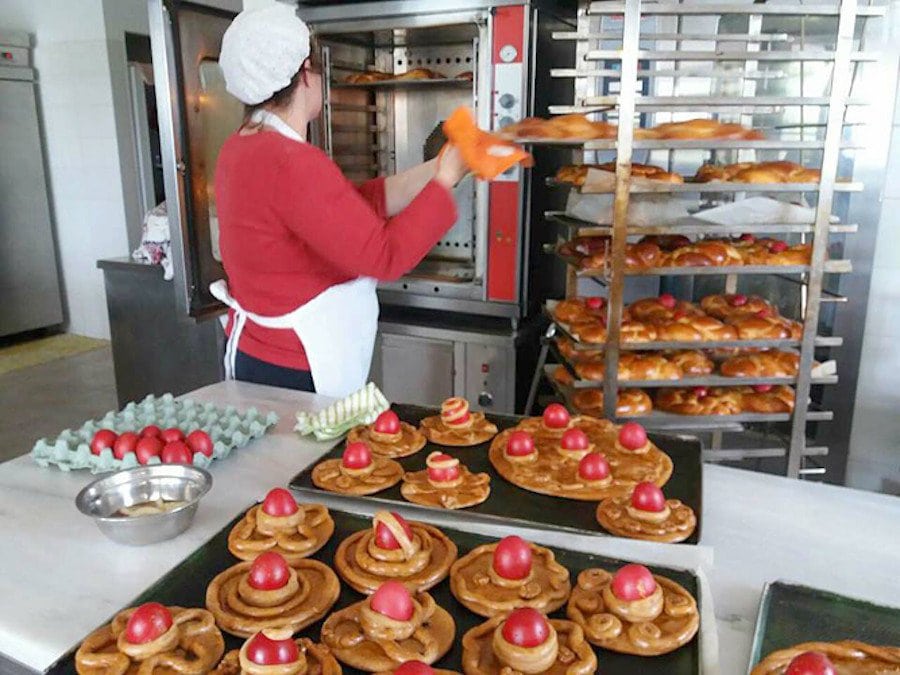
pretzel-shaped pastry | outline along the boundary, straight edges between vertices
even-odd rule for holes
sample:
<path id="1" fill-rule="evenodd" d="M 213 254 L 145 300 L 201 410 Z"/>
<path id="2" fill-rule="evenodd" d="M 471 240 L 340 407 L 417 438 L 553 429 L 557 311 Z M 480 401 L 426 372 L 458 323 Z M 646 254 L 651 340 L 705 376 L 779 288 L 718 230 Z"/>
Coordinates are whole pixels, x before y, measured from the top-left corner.
<path id="1" fill-rule="evenodd" d="M 636 485 L 630 495 L 612 497 L 605 499 L 597 506 L 596 515 L 599 524 L 613 535 L 658 542 L 679 542 L 688 538 L 696 528 L 696 516 L 690 507 L 675 499 L 666 500 L 660 487 L 650 482 L 643 482 Z"/>
<path id="2" fill-rule="evenodd" d="M 720 364 L 720 374 L 729 377 L 792 377 L 797 375 L 799 366 L 800 356 L 795 352 L 774 350 L 732 356 Z"/>
<path id="3" fill-rule="evenodd" d="M 406 661 L 418 660 L 428 664 L 434 663 L 449 650 L 455 635 L 454 621 L 446 610 L 438 606 L 427 592 L 418 592 L 412 597 L 402 584 L 386 581 L 372 596 L 331 614 L 322 627 L 322 640 L 342 663 L 367 672 L 392 670 Z"/>
<path id="4" fill-rule="evenodd" d="M 498 615 L 471 629 L 463 637 L 463 667 L 466 675 L 504 675 L 549 673 L 571 675 L 588 675 L 597 672 L 597 658 L 584 636 L 582 629 L 575 623 L 565 620 L 549 619 L 529 608 L 523 608 L 506 615 Z"/>
<path id="5" fill-rule="evenodd" d="M 771 316 L 778 316 L 778 309 L 765 299 L 755 295 L 731 294 L 713 294 L 701 299 L 700 306 L 708 315 L 718 319 L 727 321 L 737 318 L 756 314 L 760 312 L 765 312 Z"/>
<path id="6" fill-rule="evenodd" d="M 367 443 L 357 441 L 349 443 L 340 459 L 326 459 L 315 466 L 311 475 L 313 483 L 319 488 L 333 492 L 357 495 L 367 495 L 377 493 L 394 485 L 402 479 L 403 467 L 392 459 L 373 455 Z"/>
<path id="7" fill-rule="evenodd" d="M 307 638 L 299 638 L 293 641 L 290 630 L 266 630 L 258 633 L 245 642 L 239 650 L 232 650 L 226 654 L 216 669 L 212 671 L 212 675 L 341 675 L 341 667 L 326 646 L 318 644 Z M 271 662 L 255 663 L 252 654 L 265 653 Z M 294 652 L 294 661 L 284 663 L 285 653 Z"/>
<path id="8" fill-rule="evenodd" d="M 876 646 L 855 640 L 844 640 L 835 642 L 807 642 L 795 645 L 789 648 L 775 651 L 769 654 L 753 668 L 750 675 L 782 675 L 795 658 L 806 652 L 817 652 L 825 655 L 835 667 L 838 673 L 885 675 L 900 673 L 900 647 Z"/>
<path id="9" fill-rule="evenodd" d="M 374 592 L 384 581 L 393 579 L 402 582 L 412 591 L 428 590 L 446 577 L 457 556 L 457 546 L 436 527 L 416 522 L 408 523 L 398 514 L 382 511 L 375 514 L 372 528 L 354 533 L 341 542 L 335 554 L 334 565 L 338 573 L 345 582 L 359 592 L 366 594 Z"/>
<path id="10" fill-rule="evenodd" d="M 294 567 L 288 567 L 286 561 L 276 553 L 269 552 L 261 555 L 253 562 L 238 563 L 217 575 L 207 587 L 206 606 L 215 618 L 217 625 L 228 633 L 242 637 L 248 637 L 264 629 L 288 628 L 296 632 L 320 619 L 337 600 L 340 590 L 338 578 L 329 567 L 318 561 L 305 559 L 298 561 Z"/>
<path id="11" fill-rule="evenodd" d="M 432 443 L 458 447 L 470 446 L 485 442 L 494 436 L 498 430 L 496 425 L 486 419 L 483 413 L 469 411 L 469 403 L 462 397 L 452 397 L 442 402 L 440 415 L 423 418 L 420 423 L 420 430 Z"/>
<path id="12" fill-rule="evenodd" d="M 571 588 L 568 571 L 556 561 L 553 551 L 512 535 L 492 544 L 481 545 L 454 563 L 450 573 L 450 587 L 455 598 L 472 612 L 487 617 L 507 613 L 519 607 L 531 607 L 543 613 L 551 613 L 563 605 L 568 598 Z"/>
<path id="13" fill-rule="evenodd" d="M 485 501 L 490 493 L 490 476 L 485 473 L 474 474 L 457 459 L 435 450 L 426 458 L 426 469 L 422 471 L 404 473 L 401 489 L 402 496 L 409 501 L 420 505 L 450 509 L 468 508 Z"/>
<path id="14" fill-rule="evenodd" d="M 620 389 L 617 394 L 616 417 L 634 417 L 648 415 L 652 410 L 652 400 L 646 392 L 640 389 Z M 579 412 L 585 415 L 603 416 L 604 402 L 602 389 L 583 389 L 575 392 L 572 397 L 572 402 Z"/>
<path id="15" fill-rule="evenodd" d="M 75 664 L 79 673 L 120 673 L 133 672 L 149 675 L 160 670 L 188 675 L 198 675 L 212 669 L 224 653 L 224 640 L 210 613 L 201 609 L 185 609 L 177 606 L 163 607 L 154 603 L 139 607 L 123 610 L 114 617 L 113 621 L 90 634 L 81 644 L 75 654 Z M 134 613 L 151 608 L 157 612 L 162 612 L 169 622 L 169 627 L 152 639 L 142 643 L 129 641 L 127 628 Z M 151 622 L 147 630 L 156 629 L 155 622 Z"/>
<path id="16" fill-rule="evenodd" d="M 425 445 L 427 440 L 424 434 L 411 424 L 401 421 L 395 412 L 391 410 L 386 410 L 379 415 L 372 424 L 357 426 L 350 430 L 347 437 L 348 444 L 359 441 L 367 443 L 373 453 L 383 457 L 394 458 L 410 456 L 420 451 Z"/>
<path id="17" fill-rule="evenodd" d="M 297 504 L 288 491 L 276 487 L 269 493 L 263 503 L 248 510 L 242 520 L 233 527 L 228 537 L 228 547 L 230 552 L 241 560 L 253 560 L 263 552 L 274 551 L 280 554 L 291 564 L 310 556 L 326 544 L 334 530 L 334 524 L 326 507 L 316 504 Z"/>
<path id="18" fill-rule="evenodd" d="M 733 388 L 708 387 L 695 387 L 693 388 L 661 388 L 657 393 L 654 404 L 659 410 L 686 415 L 737 415 L 743 410 L 742 395 Z"/>
<path id="19" fill-rule="evenodd" d="M 699 629 L 699 612 L 696 601 L 684 587 L 672 580 L 660 575 L 653 575 L 643 566 L 631 564 L 623 567 L 614 576 L 605 570 L 597 568 L 587 569 L 580 573 L 567 608 L 567 616 L 581 627 L 590 642 L 606 650 L 642 656 L 653 656 L 669 653 L 691 641 Z"/>

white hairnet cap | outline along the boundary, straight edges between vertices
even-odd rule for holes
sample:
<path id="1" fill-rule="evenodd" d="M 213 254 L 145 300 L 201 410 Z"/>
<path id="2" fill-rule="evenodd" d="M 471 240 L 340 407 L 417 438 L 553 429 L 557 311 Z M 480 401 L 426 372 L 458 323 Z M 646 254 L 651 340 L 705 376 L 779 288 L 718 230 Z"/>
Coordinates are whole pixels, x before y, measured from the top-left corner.
<path id="1" fill-rule="evenodd" d="M 224 77 L 227 91 L 245 104 L 253 105 L 263 102 L 288 85 L 310 53 L 310 35 L 308 27 L 296 14 L 295 8 L 278 2 L 268 6 L 243 11 L 235 18 L 224 34 L 219 60 Z"/>

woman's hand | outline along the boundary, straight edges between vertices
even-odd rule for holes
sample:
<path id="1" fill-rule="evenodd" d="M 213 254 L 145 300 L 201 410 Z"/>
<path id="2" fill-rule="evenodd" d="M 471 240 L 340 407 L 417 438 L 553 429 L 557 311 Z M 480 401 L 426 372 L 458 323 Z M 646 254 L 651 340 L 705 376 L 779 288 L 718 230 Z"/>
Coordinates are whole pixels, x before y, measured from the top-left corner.
<path id="1" fill-rule="evenodd" d="M 469 171 L 458 149 L 454 146 L 448 143 L 443 149 L 439 156 L 435 176 L 435 180 L 448 189 L 452 189 Z"/>

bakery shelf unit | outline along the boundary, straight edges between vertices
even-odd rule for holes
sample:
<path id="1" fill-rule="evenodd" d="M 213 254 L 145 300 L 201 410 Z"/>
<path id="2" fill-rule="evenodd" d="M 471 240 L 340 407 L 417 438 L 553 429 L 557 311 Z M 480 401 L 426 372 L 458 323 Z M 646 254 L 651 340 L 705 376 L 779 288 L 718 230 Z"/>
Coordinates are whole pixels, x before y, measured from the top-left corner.
<path id="1" fill-rule="evenodd" d="M 842 258 L 847 240 L 864 227 L 853 218 L 852 199 L 869 200 L 881 189 L 864 165 L 881 117 L 891 118 L 878 93 L 895 89 L 896 67 L 886 69 L 890 4 L 837 0 L 805 4 L 797 2 L 628 2 L 585 2 L 579 11 L 577 30 L 554 33 L 553 38 L 576 43 L 574 66 L 550 70 L 550 77 L 572 80 L 574 105 L 550 105 L 547 114 L 585 113 L 594 121 L 617 123 L 616 139 L 523 139 L 531 145 L 557 145 L 577 163 L 615 162 L 615 178 L 603 189 L 590 189 L 593 200 L 606 193 L 607 204 L 590 219 L 563 209 L 544 213 L 544 227 L 557 227 L 559 243 L 545 247 L 545 253 L 559 257 L 567 268 L 567 296 L 604 294 L 608 299 L 607 340 L 602 344 L 579 344 L 566 325 L 551 323 L 544 345 L 571 374 L 568 385 L 552 376 L 557 366 L 544 364 L 536 374 L 530 403 L 542 374 L 569 405 L 579 390 L 602 387 L 604 416 L 615 419 L 618 388 L 788 384 L 796 390 L 792 413 L 685 416 L 656 411 L 641 419 L 648 427 L 709 433 L 705 458 L 716 462 L 780 456 L 789 477 L 825 473 L 815 459 L 827 455 L 829 449 L 810 440 L 809 423 L 832 421 L 835 413 L 810 398 L 822 387 L 836 385 L 839 376 L 813 367 L 842 345 L 841 337 L 819 330 L 822 313 L 837 311 L 846 300 L 835 277 L 853 273 L 851 260 Z M 691 300 L 715 292 L 759 294 L 783 308 L 787 305 L 803 326 L 802 338 L 792 340 L 620 343 L 623 308 L 635 282 Z M 812 245 L 810 264 L 628 269 L 625 262 L 626 245 L 646 235 L 680 234 L 695 237 L 732 237 L 746 233 Z M 706 349 L 715 347 L 784 348 L 800 351 L 798 376 L 778 378 L 731 378 L 715 375 L 670 381 L 618 381 L 620 355 L 633 350 Z M 632 179 L 631 164 L 641 162 L 690 176 L 704 163 L 720 164 L 788 160 L 822 171 L 819 183 L 669 183 Z M 730 140 L 712 138 L 665 140 L 634 132 L 660 123 L 684 121 L 700 116 L 760 130 L 765 137 Z M 605 379 L 579 379 L 571 362 L 556 349 L 553 335 L 569 337 L 575 351 L 603 349 Z M 605 263 L 600 269 L 582 269 L 578 260 L 560 253 L 559 247 L 575 236 L 607 237 Z M 722 206 L 738 207 L 750 198 L 795 204 L 804 216 L 779 219 L 736 208 L 723 220 L 703 219 L 702 212 Z M 668 218 L 635 218 L 631 208 L 643 200 L 681 202 L 685 214 Z M 547 185 L 583 197 L 582 189 L 550 178 Z M 552 323 L 552 300 L 545 309 Z"/>

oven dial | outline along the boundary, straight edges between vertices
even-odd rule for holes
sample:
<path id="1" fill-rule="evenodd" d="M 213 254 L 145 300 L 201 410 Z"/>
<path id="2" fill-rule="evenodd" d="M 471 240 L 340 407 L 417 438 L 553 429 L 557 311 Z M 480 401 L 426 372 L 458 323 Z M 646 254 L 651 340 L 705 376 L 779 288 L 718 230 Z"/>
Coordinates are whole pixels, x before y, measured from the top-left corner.
<path id="1" fill-rule="evenodd" d="M 497 127 L 499 130 L 514 123 L 516 121 L 512 117 L 508 116 L 504 116 L 498 120 Z"/>
<path id="2" fill-rule="evenodd" d="M 498 101 L 500 106 L 503 108 L 509 109 L 513 107 L 517 102 L 517 98 L 513 95 L 509 93 L 505 93 L 499 97 Z"/>
<path id="3" fill-rule="evenodd" d="M 499 51 L 499 56 L 503 62 L 508 63 L 513 62 L 517 58 L 518 52 L 515 46 L 510 44 L 508 44 L 501 47 Z"/>
<path id="4" fill-rule="evenodd" d="M 491 407 L 493 404 L 493 397 L 490 393 L 486 392 L 481 392 L 478 398 L 478 403 L 482 408 Z"/>

